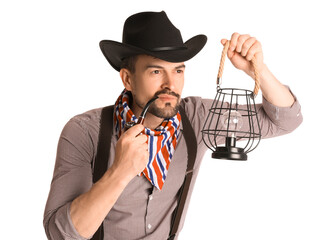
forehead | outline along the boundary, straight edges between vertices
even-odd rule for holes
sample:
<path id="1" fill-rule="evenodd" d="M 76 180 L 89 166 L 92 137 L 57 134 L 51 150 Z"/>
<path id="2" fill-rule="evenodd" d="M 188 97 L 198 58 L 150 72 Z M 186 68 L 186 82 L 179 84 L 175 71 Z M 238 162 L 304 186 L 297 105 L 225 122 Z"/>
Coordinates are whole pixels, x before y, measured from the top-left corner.
<path id="1" fill-rule="evenodd" d="M 174 63 L 159 59 L 152 56 L 146 55 L 139 55 L 137 58 L 135 66 L 136 68 L 136 70 L 144 70 L 150 67 L 159 67 L 163 68 L 172 69 L 176 68 L 184 64 L 183 63 L 183 62 L 178 63 Z"/>

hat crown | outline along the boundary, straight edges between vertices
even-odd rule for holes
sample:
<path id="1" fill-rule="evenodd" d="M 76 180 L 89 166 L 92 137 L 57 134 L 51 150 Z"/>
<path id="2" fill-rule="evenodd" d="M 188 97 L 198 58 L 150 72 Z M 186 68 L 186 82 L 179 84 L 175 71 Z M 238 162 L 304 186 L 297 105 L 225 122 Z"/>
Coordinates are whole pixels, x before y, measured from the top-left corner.
<path id="1" fill-rule="evenodd" d="M 133 46 L 154 51 L 158 50 L 162 50 L 166 48 L 185 48 L 182 37 L 180 32 L 171 22 L 164 11 L 160 12 L 144 12 L 135 14 L 129 17 L 125 22 L 123 30 L 123 37 L 122 42 Z"/>

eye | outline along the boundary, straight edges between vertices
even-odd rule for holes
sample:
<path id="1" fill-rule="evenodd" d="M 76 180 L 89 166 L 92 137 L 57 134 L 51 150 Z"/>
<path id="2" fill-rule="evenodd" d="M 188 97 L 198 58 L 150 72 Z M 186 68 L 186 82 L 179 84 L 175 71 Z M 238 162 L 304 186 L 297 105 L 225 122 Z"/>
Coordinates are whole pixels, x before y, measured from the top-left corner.
<path id="1" fill-rule="evenodd" d="M 159 70 L 155 70 L 153 71 L 152 72 L 152 73 L 157 74 L 161 73 L 160 72 Z"/>
<path id="2" fill-rule="evenodd" d="M 177 72 L 178 73 L 183 73 L 183 70 L 182 69 L 178 69 Z"/>

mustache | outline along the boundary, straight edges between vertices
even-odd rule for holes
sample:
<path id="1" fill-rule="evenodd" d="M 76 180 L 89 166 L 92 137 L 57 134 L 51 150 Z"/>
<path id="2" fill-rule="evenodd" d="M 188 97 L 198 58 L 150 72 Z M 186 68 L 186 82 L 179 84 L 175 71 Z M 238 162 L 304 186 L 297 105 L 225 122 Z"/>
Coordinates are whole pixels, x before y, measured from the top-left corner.
<path id="1" fill-rule="evenodd" d="M 154 96 L 159 96 L 161 94 L 165 94 L 174 96 L 178 98 L 179 100 L 180 96 L 179 94 L 169 90 L 165 89 L 163 90 L 159 90 L 161 91 L 156 92 Z"/>

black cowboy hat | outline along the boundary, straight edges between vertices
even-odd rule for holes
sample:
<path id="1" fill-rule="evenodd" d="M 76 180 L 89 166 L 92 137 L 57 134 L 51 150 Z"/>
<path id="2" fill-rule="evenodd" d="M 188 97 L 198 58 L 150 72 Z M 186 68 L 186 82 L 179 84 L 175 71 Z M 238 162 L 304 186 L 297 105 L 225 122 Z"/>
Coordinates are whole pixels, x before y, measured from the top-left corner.
<path id="1" fill-rule="evenodd" d="M 123 30 L 123 38 L 122 43 L 109 40 L 102 40 L 100 43 L 100 47 L 105 57 L 115 70 L 120 71 L 121 65 L 124 58 L 136 55 L 143 54 L 149 55 L 169 62 L 183 62 L 188 60 L 195 56 L 203 47 L 207 41 L 207 37 L 204 35 L 198 35 L 183 43 L 182 37 L 180 32 L 171 22 L 164 11 L 160 12 L 143 12 L 135 14 L 129 17 L 125 22 Z"/>

